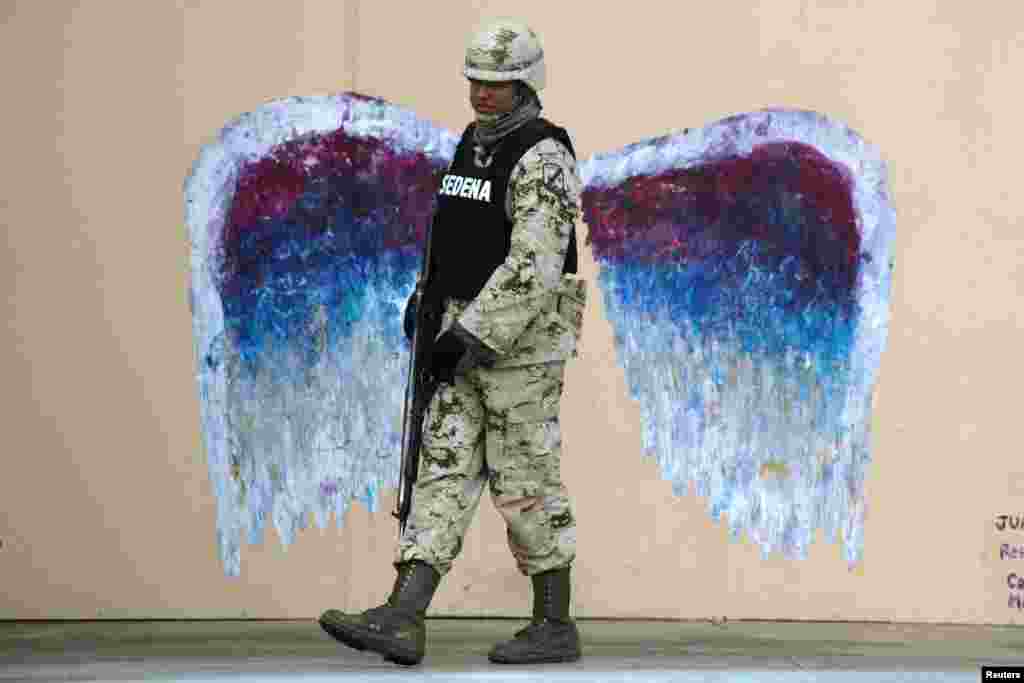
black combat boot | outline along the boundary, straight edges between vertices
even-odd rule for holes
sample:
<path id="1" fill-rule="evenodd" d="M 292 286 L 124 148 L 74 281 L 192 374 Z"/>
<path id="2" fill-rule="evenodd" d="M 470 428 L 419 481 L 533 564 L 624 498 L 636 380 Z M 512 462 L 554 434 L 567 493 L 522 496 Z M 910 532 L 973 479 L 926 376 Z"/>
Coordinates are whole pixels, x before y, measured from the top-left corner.
<path id="1" fill-rule="evenodd" d="M 320 626 L 334 638 L 357 650 L 369 650 L 382 655 L 385 660 L 404 665 L 418 664 L 424 658 L 426 637 L 425 612 L 440 582 L 440 576 L 434 568 L 423 562 L 416 560 L 398 565 L 398 574 L 391 594 L 386 603 L 357 615 L 346 615 L 337 610 L 328 610 L 319 619 Z"/>
<path id="2" fill-rule="evenodd" d="M 531 624 L 517 632 L 513 640 L 497 644 L 488 655 L 491 662 L 506 664 L 526 664 L 577 661 L 581 656 L 579 636 L 575 623 L 569 619 L 570 575 L 569 567 L 537 574 L 532 577 L 534 601 L 533 616 Z"/>

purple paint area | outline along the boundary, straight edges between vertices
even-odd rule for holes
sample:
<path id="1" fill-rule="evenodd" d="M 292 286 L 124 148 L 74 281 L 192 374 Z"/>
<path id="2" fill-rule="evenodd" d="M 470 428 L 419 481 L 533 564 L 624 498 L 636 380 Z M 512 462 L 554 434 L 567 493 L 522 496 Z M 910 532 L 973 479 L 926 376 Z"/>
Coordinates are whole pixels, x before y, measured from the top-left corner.
<path id="1" fill-rule="evenodd" d="M 691 490 L 707 498 L 713 520 L 727 514 L 734 539 L 746 532 L 767 553 L 780 550 L 790 557 L 805 557 L 817 527 L 832 541 L 842 532 L 845 558 L 852 563 L 861 558 L 872 390 L 886 333 L 893 220 L 881 157 L 851 129 L 815 113 L 779 109 L 753 112 L 630 145 L 617 152 L 598 155 L 582 164 L 584 214 L 608 317 L 631 396 L 640 402 L 643 450 L 654 457 L 679 496 Z"/>
<path id="2" fill-rule="evenodd" d="M 340 526 L 352 501 L 362 501 L 374 511 L 380 491 L 397 483 L 402 393 L 407 370 L 407 343 L 401 328 L 401 307 L 414 286 L 439 178 L 452 158 L 458 138 L 413 113 L 376 98 L 346 93 L 336 96 L 292 97 L 267 103 L 229 123 L 199 156 L 185 186 L 185 205 L 192 253 L 190 298 L 205 442 L 217 504 L 217 543 L 226 574 L 238 576 L 242 539 L 260 543 L 266 525 L 272 524 L 286 547 L 312 515 L 322 529 L 332 514 Z"/>
<path id="3" fill-rule="evenodd" d="M 848 171 L 808 145 L 795 142 L 777 142 L 755 146 L 751 154 L 710 160 L 684 169 L 671 170 L 651 176 L 637 175 L 614 187 L 588 188 L 582 198 L 595 259 L 611 263 L 700 263 L 713 259 L 731 259 L 748 241 L 757 241 L 761 258 L 779 262 L 788 255 L 797 258 L 797 281 L 828 292 L 832 298 L 845 298 L 855 286 L 859 261 L 860 239 L 852 197 L 852 181 Z"/>
<path id="4" fill-rule="evenodd" d="M 283 344 L 297 349 L 311 364 L 320 354 L 324 342 L 347 334 L 363 316 L 368 286 L 379 289 L 375 294 L 397 299 L 415 274 L 434 205 L 434 194 L 445 165 L 417 151 L 403 151 L 386 138 L 350 136 L 343 130 L 297 138 L 274 148 L 267 155 L 242 167 L 221 242 L 219 289 L 225 313 L 225 323 L 243 359 L 252 361 L 265 351 Z M 309 334 L 310 329 L 323 329 L 327 340 Z"/>
<path id="5" fill-rule="evenodd" d="M 223 236 L 222 293 L 233 294 L 239 277 L 256 277 L 255 286 L 261 286 L 259 266 L 274 260 L 275 251 L 289 251 L 282 243 L 290 241 L 307 247 L 294 250 L 296 254 L 308 255 L 312 251 L 335 251 L 339 257 L 354 253 L 366 256 L 388 249 L 417 248 L 423 243 L 433 208 L 434 195 L 442 168 L 421 152 L 409 153 L 396 152 L 386 139 L 353 137 L 340 130 L 324 134 L 314 134 L 282 144 L 265 157 L 242 166 Z"/>
<path id="6" fill-rule="evenodd" d="M 1024 544 L 1007 544 L 1005 543 L 1000 546 L 1000 560 L 1011 559 L 1024 559 Z"/>

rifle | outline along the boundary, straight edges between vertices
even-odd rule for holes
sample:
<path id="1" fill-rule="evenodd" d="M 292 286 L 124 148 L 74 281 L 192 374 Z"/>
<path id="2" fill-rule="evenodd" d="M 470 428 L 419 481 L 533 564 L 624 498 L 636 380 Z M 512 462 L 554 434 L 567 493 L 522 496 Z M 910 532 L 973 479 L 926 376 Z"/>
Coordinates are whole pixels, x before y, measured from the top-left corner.
<path id="1" fill-rule="evenodd" d="M 439 383 L 430 372 L 433 346 L 441 325 L 444 301 L 430 279 L 431 246 L 434 226 L 432 222 L 427 237 L 425 255 L 416 287 L 416 322 L 413 335 L 403 413 L 403 433 L 402 438 L 399 491 L 394 515 L 399 521 L 399 540 L 404 532 L 410 511 L 413 487 L 417 478 L 422 437 L 422 424 L 426 410 Z"/>

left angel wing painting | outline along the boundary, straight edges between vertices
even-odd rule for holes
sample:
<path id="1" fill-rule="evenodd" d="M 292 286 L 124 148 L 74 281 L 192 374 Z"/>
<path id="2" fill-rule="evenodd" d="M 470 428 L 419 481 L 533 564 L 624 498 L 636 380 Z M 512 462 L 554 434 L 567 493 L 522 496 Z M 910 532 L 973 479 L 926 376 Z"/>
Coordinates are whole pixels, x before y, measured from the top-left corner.
<path id="1" fill-rule="evenodd" d="M 409 346 L 401 329 L 401 312 L 414 287 L 439 181 L 454 155 L 458 138 L 400 107 L 352 92 L 339 95 L 277 99 L 231 121 L 201 152 L 185 182 L 185 210 L 191 248 L 190 301 L 204 445 L 217 505 L 217 542 L 226 575 L 239 576 L 242 537 L 259 544 L 270 520 L 286 548 L 313 517 L 320 528 L 326 527 L 333 511 L 339 527 L 352 500 L 360 500 L 374 511 L 381 489 L 397 487 L 402 403 Z"/>

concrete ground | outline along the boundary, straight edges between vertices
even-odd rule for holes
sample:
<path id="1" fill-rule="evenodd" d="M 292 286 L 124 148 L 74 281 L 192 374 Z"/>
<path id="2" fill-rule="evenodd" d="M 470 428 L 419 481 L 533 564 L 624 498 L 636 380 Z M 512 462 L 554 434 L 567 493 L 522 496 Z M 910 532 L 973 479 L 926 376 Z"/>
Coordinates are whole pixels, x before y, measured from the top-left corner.
<path id="1" fill-rule="evenodd" d="M 428 650 L 424 662 L 416 667 L 401 667 L 383 661 L 379 656 L 347 649 L 327 636 L 314 621 L 186 621 L 0 622 L 0 681 L 142 680 L 219 681 L 375 680 L 600 681 L 836 681 L 979 681 L 982 665 L 1024 665 L 1024 627 L 995 627 L 787 622 L 734 622 L 722 623 L 584 620 L 579 622 L 585 658 L 572 664 L 513 667 L 490 664 L 485 655 L 493 643 L 508 637 L 525 622 L 516 620 L 428 619 Z"/>

